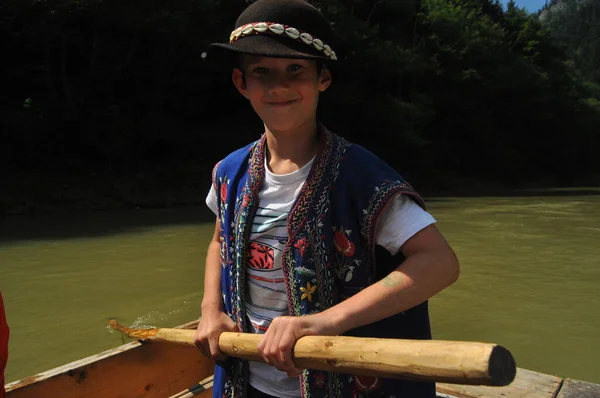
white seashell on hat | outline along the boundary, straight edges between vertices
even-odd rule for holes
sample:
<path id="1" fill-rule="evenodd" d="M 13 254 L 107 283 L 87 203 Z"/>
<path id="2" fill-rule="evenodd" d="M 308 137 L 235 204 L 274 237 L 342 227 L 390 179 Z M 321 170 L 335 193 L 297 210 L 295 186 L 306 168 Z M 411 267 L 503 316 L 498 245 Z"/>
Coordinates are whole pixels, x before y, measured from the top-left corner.
<path id="1" fill-rule="evenodd" d="M 279 35 L 284 33 L 285 31 L 285 29 L 283 25 L 275 23 L 268 26 L 268 29 L 272 32 Z"/>
<path id="2" fill-rule="evenodd" d="M 294 39 L 298 39 L 300 37 L 300 33 L 297 29 L 290 27 L 286 29 L 285 28 L 285 32 L 290 38 Z"/>
<path id="3" fill-rule="evenodd" d="M 300 37 L 305 44 L 311 45 L 313 40 L 312 36 L 310 34 L 306 33 L 302 33 L 300 36 Z"/>
<path id="4" fill-rule="evenodd" d="M 267 31 L 268 29 L 268 24 L 264 22 L 259 22 L 254 25 L 254 30 L 260 33 L 263 33 Z"/>
<path id="5" fill-rule="evenodd" d="M 314 39 L 313 41 L 313 45 L 316 49 L 320 51 L 323 50 L 324 46 L 322 41 L 319 39 Z"/>

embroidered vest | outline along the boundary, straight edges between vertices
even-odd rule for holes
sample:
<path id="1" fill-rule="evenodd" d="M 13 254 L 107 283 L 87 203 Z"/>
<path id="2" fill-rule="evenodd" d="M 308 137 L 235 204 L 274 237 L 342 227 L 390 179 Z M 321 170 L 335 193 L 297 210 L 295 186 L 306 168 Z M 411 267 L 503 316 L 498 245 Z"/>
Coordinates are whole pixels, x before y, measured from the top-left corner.
<path id="1" fill-rule="evenodd" d="M 331 307 L 362 290 L 389 273 L 401 263 L 401 258 L 389 256 L 386 250 L 375 245 L 375 233 L 380 215 L 395 195 L 407 194 L 423 207 L 422 199 L 393 169 L 365 149 L 349 142 L 319 126 L 323 145 L 316 157 L 306 181 L 288 217 L 288 241 L 282 253 L 282 261 L 290 315 L 297 316 L 319 312 Z M 240 331 L 250 332 L 244 302 L 250 230 L 258 204 L 258 194 L 265 174 L 264 161 L 266 138 L 263 134 L 261 139 L 229 155 L 216 166 L 213 173 L 213 183 L 218 196 L 218 214 L 221 231 L 221 286 L 224 309 L 237 324 Z M 300 377 L 302 397 L 408 397 L 412 398 L 435 397 L 435 383 L 412 382 L 364 377 L 310 370 L 305 370 Z M 427 302 L 412 309 L 369 325 L 349 331 L 346 335 L 371 337 L 431 339 Z M 216 366 L 213 397 L 224 398 L 245 397 L 248 380 L 247 361 L 231 359 Z"/>

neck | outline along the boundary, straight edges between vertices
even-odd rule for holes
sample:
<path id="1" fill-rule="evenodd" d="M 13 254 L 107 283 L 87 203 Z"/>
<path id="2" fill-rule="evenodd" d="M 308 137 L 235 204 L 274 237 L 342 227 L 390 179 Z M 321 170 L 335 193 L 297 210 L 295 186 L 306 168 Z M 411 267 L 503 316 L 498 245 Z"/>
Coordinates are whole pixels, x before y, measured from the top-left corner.
<path id="1" fill-rule="evenodd" d="M 279 131 L 272 129 L 265 125 L 266 130 L 268 165 L 270 170 L 276 174 L 286 174 L 297 170 L 310 161 L 315 155 L 318 149 L 319 143 L 317 137 L 317 125 L 316 120 L 303 125 L 292 131 Z"/>

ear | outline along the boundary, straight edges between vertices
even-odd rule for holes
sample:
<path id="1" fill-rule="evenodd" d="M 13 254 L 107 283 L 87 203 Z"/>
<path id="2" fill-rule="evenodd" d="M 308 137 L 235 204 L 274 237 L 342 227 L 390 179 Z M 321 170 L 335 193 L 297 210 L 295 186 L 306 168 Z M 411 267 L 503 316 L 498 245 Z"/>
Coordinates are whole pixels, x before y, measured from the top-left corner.
<path id="1" fill-rule="evenodd" d="M 328 68 L 324 67 L 323 67 L 320 74 L 318 82 L 318 88 L 320 92 L 324 91 L 331 85 L 332 81 L 332 76 L 331 72 Z"/>
<path id="2" fill-rule="evenodd" d="M 245 81 L 244 79 L 243 72 L 238 68 L 234 68 L 234 69 L 232 73 L 232 81 L 237 90 L 239 91 L 241 95 L 248 99 L 248 98 Z"/>

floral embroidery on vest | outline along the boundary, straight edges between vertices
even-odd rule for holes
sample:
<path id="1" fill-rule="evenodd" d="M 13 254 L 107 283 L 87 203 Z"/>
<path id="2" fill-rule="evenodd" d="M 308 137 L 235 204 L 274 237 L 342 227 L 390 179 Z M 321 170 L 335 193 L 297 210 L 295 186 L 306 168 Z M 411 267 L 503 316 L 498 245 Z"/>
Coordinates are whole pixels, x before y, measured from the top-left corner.
<path id="1" fill-rule="evenodd" d="M 361 265 L 361 260 L 354 257 L 356 245 L 350 240 L 351 232 L 353 231 L 341 227 L 339 228 L 333 227 L 334 243 L 336 250 L 336 272 L 338 279 L 349 283 L 353 277 L 353 272 L 356 267 Z"/>

